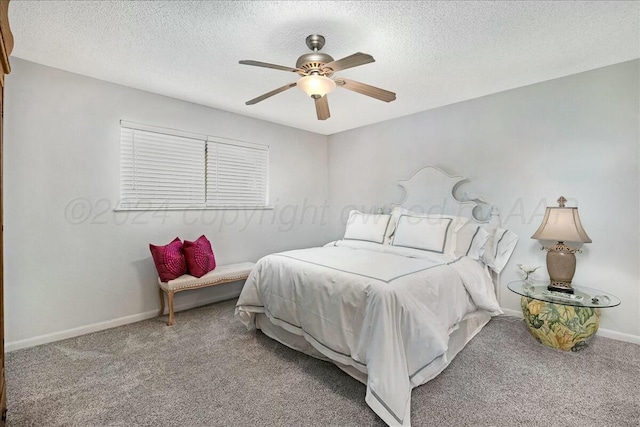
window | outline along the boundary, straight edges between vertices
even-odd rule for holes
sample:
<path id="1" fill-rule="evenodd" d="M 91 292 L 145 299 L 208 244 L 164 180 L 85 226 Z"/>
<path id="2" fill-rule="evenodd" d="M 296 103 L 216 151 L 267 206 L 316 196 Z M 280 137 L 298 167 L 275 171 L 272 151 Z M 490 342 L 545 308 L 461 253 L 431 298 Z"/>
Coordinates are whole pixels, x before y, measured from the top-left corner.
<path id="1" fill-rule="evenodd" d="M 230 143 L 220 139 L 209 137 L 207 144 L 207 160 L 206 164 L 207 174 L 206 202 L 208 207 L 242 206 L 266 206 L 268 151 L 266 146 L 260 146 L 242 145 L 237 142 Z"/>
<path id="2" fill-rule="evenodd" d="M 268 146 L 135 124 L 121 121 L 121 192 L 120 209 L 195 209 L 218 208 L 262 208 L 267 206 Z"/>

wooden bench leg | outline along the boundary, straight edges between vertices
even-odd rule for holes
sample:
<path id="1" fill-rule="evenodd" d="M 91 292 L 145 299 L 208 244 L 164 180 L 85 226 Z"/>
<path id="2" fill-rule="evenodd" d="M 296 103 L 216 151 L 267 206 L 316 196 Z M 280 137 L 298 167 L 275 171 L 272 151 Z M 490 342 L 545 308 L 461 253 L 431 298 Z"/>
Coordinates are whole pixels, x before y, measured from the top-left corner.
<path id="1" fill-rule="evenodd" d="M 163 289 L 159 287 L 160 306 L 161 307 L 159 312 L 158 317 L 160 317 L 164 315 L 165 305 L 164 297 L 164 293 Z"/>
<path id="2" fill-rule="evenodd" d="M 174 292 L 172 291 L 167 291 L 167 296 L 169 312 L 169 316 L 167 324 L 169 326 L 173 326 L 175 322 L 174 321 L 174 303 L 173 305 L 174 297 Z"/>

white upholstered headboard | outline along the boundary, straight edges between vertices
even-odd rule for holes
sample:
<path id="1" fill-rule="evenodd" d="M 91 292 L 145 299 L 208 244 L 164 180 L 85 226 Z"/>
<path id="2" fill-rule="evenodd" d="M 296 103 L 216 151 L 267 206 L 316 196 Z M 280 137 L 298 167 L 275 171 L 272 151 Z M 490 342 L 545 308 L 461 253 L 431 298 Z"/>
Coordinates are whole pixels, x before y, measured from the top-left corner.
<path id="1" fill-rule="evenodd" d="M 494 230 L 500 226 L 500 216 L 497 208 L 491 204 L 485 201 L 484 197 L 480 196 L 462 188 L 464 183 L 468 182 L 467 178 L 457 175 L 451 175 L 434 166 L 426 166 L 413 173 L 408 179 L 398 181 L 398 185 L 404 189 L 405 197 L 401 202 L 390 206 L 399 206 L 414 212 L 434 214 L 442 214 L 466 217 L 488 228 Z M 497 297 L 500 298 L 499 274 L 490 269 Z"/>
<path id="2" fill-rule="evenodd" d="M 478 223 L 483 223 L 489 226 L 499 226 L 499 214 L 496 208 L 485 201 L 483 197 L 463 190 L 462 186 L 469 179 L 458 175 L 450 175 L 435 166 L 426 166 L 413 173 L 408 179 L 397 182 L 405 190 L 405 197 L 401 202 L 391 206 L 401 206 L 411 211 L 423 213 L 455 215 L 469 218 Z"/>

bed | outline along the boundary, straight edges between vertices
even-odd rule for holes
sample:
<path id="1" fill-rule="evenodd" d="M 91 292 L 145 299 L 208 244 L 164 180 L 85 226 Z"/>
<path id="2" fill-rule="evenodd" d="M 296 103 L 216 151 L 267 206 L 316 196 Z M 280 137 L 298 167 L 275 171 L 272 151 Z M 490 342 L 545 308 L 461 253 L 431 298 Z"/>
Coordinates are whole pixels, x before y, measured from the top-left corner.
<path id="1" fill-rule="evenodd" d="M 462 201 L 454 195 L 465 178 L 458 176 L 451 176 L 434 167 L 425 167 L 400 184 L 405 190 L 405 199 L 387 214 L 368 214 L 356 211 L 350 211 L 344 238 L 321 247 L 290 251 L 269 255 L 259 260 L 246 282 L 237 303 L 236 314 L 247 327 L 259 329 L 268 336 L 296 350 L 333 363 L 367 386 L 366 402 L 377 415 L 389 425 L 410 426 L 411 390 L 437 376 L 494 315 L 502 314 L 496 296 L 497 278 L 514 248 L 517 238 L 513 233 L 499 228 L 497 211 L 478 197 Z"/>

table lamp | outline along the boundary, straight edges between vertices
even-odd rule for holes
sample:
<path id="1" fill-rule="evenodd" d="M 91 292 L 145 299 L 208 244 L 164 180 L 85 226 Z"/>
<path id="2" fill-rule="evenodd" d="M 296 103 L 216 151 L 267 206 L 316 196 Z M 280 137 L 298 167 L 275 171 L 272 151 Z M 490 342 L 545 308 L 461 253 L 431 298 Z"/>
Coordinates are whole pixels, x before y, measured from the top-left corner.
<path id="1" fill-rule="evenodd" d="M 583 228 L 579 216 L 577 207 L 565 207 L 567 200 L 562 196 L 558 199 L 559 207 L 547 207 L 542 223 L 531 239 L 558 241 L 555 245 L 541 248 L 547 250 L 546 260 L 547 268 L 550 277 L 549 290 L 570 293 L 574 293 L 571 283 L 576 267 L 576 260 L 575 253 L 581 250 L 569 248 L 564 242 L 592 243 L 592 241 Z"/>

